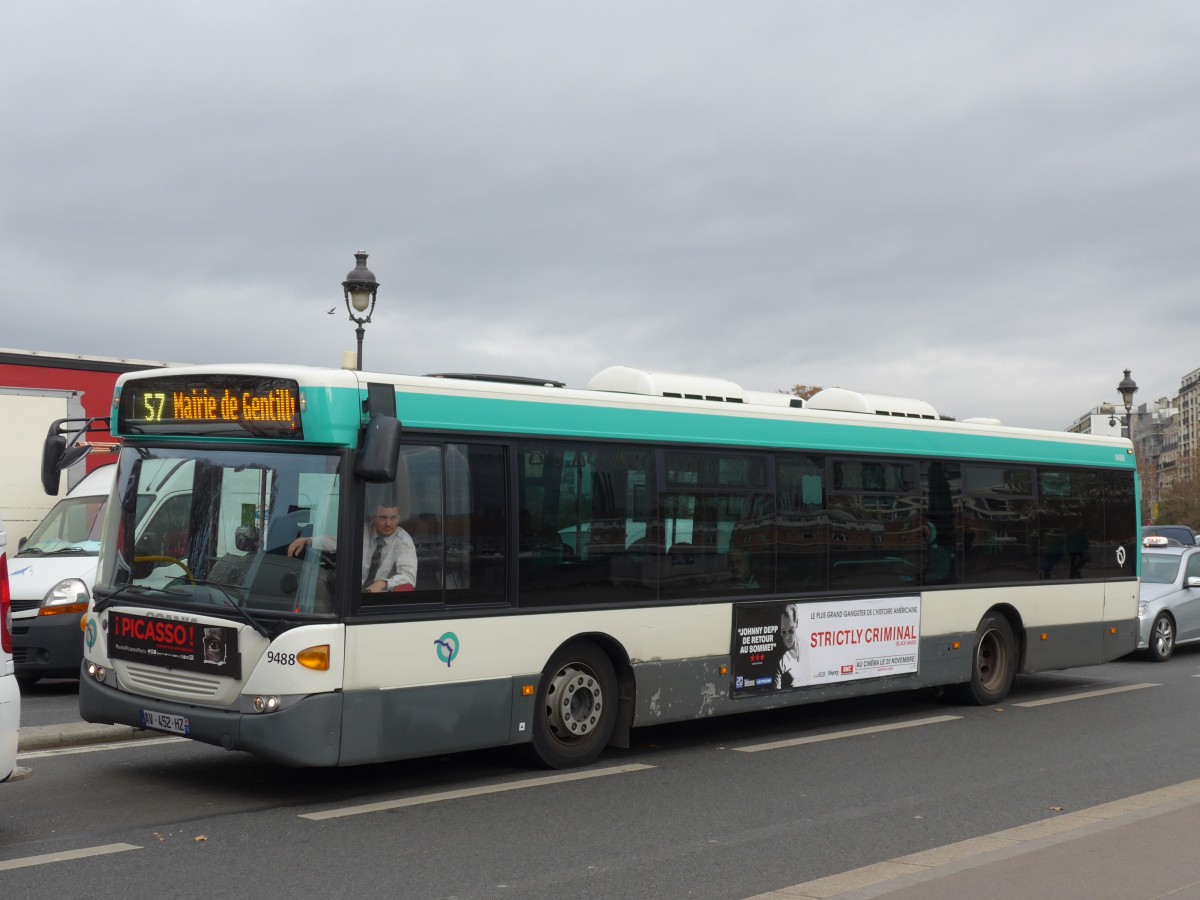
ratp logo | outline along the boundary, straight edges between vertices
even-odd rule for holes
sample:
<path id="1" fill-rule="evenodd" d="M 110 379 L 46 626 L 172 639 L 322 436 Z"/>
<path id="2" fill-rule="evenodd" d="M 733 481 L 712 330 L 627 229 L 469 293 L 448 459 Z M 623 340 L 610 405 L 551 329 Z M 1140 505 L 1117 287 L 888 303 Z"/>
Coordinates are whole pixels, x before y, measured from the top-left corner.
<path id="1" fill-rule="evenodd" d="M 457 657 L 459 649 L 459 638 L 452 632 L 447 632 L 434 641 L 438 658 L 443 663 L 449 668 L 453 660 Z"/>

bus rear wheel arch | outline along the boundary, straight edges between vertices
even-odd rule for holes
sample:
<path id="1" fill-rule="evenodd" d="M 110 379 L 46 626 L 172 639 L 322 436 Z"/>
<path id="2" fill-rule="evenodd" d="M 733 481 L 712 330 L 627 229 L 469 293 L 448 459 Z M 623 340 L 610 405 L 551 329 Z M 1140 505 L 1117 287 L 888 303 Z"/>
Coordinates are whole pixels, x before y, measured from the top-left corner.
<path id="1" fill-rule="evenodd" d="M 587 765 L 598 757 L 608 743 L 617 721 L 619 702 L 617 676 L 609 656 L 592 640 L 578 640 L 566 645 L 554 654 L 543 671 L 536 697 L 532 734 L 532 745 L 537 756 L 546 766 L 557 769 Z"/>
<path id="2" fill-rule="evenodd" d="M 1000 702 L 1008 695 L 1014 681 L 1020 662 L 1019 648 L 1010 620 L 1000 612 L 993 610 L 985 614 L 977 628 L 973 646 L 970 679 L 959 687 L 959 695 L 963 701 L 979 705 L 988 705 Z"/>

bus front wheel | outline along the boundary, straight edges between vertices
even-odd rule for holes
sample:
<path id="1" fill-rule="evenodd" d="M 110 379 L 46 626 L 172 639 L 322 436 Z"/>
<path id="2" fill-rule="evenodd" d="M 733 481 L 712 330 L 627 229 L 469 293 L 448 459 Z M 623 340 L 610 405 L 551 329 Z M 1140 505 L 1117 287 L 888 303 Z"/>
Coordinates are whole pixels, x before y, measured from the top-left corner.
<path id="1" fill-rule="evenodd" d="M 969 682 L 961 686 L 962 700 L 979 705 L 987 705 L 999 702 L 1009 693 L 1015 677 L 1017 666 L 1017 644 L 1010 624 L 1004 616 L 989 612 L 982 620 L 977 630 L 974 649 L 971 677 Z"/>
<path id="2" fill-rule="evenodd" d="M 555 654 L 545 669 L 538 689 L 532 735 L 533 749 L 544 764 L 557 769 L 586 765 L 595 760 L 606 746 L 615 726 L 617 710 L 617 680 L 608 656 L 591 642 L 578 642 L 565 647 Z"/>

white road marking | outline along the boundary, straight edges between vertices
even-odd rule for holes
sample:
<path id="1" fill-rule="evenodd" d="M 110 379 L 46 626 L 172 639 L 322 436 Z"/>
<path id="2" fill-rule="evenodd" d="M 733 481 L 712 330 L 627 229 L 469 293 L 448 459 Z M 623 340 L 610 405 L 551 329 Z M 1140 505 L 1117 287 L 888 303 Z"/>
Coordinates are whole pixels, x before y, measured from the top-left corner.
<path id="1" fill-rule="evenodd" d="M 1038 700 L 1010 704 L 1016 707 L 1029 708 L 1050 705 L 1058 703 L 1091 698 L 1130 691 L 1161 686 L 1161 684 L 1153 683 L 1140 683 L 1131 685 L 1110 688 Z"/>
<path id="2" fill-rule="evenodd" d="M 945 715 L 884 725 L 866 727 L 759 744 L 734 748 L 739 752 L 757 752 L 822 742 L 870 734 L 941 723 L 961 719 L 961 716 Z"/>
<path id="3" fill-rule="evenodd" d="M 70 747 L 61 747 L 38 751 L 28 751 L 17 755 L 17 760 L 24 760 L 82 753 L 91 753 L 165 744 L 185 742 L 190 739 L 179 737 L 156 738 L 147 738 Z"/>
<path id="4" fill-rule="evenodd" d="M 100 846 L 40 855 L 8 860 L 0 861 L 0 871 L 2 871 L 111 854 L 133 850 L 144 849 L 140 846 L 123 843 L 115 843 Z"/>
<path id="5" fill-rule="evenodd" d="M 629 764 L 604 769 L 565 773 L 554 775 L 465 789 L 448 791 L 353 806 L 300 815 L 300 818 L 316 821 L 427 804 L 561 783 L 640 771 L 655 768 L 655 766 L 640 764 Z"/>

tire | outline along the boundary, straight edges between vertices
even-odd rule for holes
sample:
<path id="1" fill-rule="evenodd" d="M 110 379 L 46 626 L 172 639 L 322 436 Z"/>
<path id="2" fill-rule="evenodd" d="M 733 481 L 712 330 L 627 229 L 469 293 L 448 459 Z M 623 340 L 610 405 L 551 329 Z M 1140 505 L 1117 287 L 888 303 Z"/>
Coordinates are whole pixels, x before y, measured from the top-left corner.
<path id="1" fill-rule="evenodd" d="M 537 756 L 547 767 L 559 769 L 587 765 L 598 757 L 610 739 L 616 722 L 618 704 L 616 676 L 609 658 L 594 643 L 583 641 L 566 646 L 556 653 L 544 669 L 536 698 L 531 742 Z"/>
<path id="2" fill-rule="evenodd" d="M 977 629 L 973 652 L 971 677 L 968 683 L 960 686 L 960 696 L 967 702 L 979 705 L 990 705 L 1002 701 L 1010 691 L 1017 670 L 1017 645 L 1011 626 L 1005 617 L 990 612 L 981 621 Z"/>
<path id="3" fill-rule="evenodd" d="M 1166 612 L 1160 612 L 1154 620 L 1149 637 L 1149 644 L 1146 654 L 1147 658 L 1156 662 L 1165 662 L 1172 656 L 1175 645 L 1175 629 L 1174 622 Z"/>

